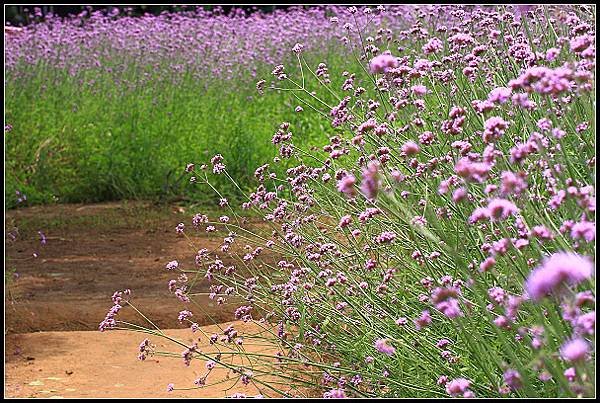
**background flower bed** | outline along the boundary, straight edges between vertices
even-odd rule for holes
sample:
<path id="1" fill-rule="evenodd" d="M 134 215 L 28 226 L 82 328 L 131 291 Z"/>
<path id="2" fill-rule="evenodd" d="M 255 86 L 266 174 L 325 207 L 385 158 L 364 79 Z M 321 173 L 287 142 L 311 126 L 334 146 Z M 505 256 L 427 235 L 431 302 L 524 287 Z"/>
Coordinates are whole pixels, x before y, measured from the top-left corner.
<path id="1" fill-rule="evenodd" d="M 234 10 L 227 15 L 199 7 L 191 11 L 136 18 L 127 16 L 124 10 L 97 11 L 67 18 L 46 16 L 6 39 L 5 120 L 13 128 L 6 136 L 6 196 L 10 207 L 16 205 L 15 189 L 27 194 L 30 204 L 54 202 L 78 202 L 189 195 L 191 190 L 182 176 L 185 162 L 219 152 L 229 158 L 229 169 L 244 187 L 248 185 L 256 165 L 276 155 L 268 143 L 274 121 L 280 120 L 294 109 L 281 93 L 271 92 L 260 98 L 253 87 L 257 77 L 268 72 L 271 65 L 293 60 L 292 45 L 301 40 L 311 52 L 315 65 L 324 57 L 335 59 L 334 71 L 342 71 L 350 64 L 336 38 L 344 34 L 329 25 L 329 17 L 340 14 L 344 7 L 296 7 L 267 14 Z M 309 147 L 331 130 L 312 116 L 298 114 L 292 121 L 304 128 L 301 143 Z M 391 23 L 405 23 L 401 20 L 389 18 Z M 197 192 L 195 199 L 204 196 Z"/>

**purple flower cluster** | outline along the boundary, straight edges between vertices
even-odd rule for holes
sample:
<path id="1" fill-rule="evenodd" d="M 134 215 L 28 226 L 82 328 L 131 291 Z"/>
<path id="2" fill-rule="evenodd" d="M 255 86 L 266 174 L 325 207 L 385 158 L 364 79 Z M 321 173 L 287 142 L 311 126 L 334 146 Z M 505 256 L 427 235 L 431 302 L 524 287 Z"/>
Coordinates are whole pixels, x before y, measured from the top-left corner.
<path id="1" fill-rule="evenodd" d="M 116 317 L 122 308 L 123 304 L 128 304 L 131 294 L 131 290 L 127 289 L 123 291 L 115 291 L 112 297 L 113 305 L 107 313 L 105 318 L 99 325 L 99 331 L 104 332 L 102 331 L 109 330 L 115 328 L 117 324 Z"/>
<path id="2" fill-rule="evenodd" d="M 323 44 L 335 40 L 338 27 L 356 19 L 363 24 L 369 21 L 379 23 L 384 19 L 398 27 L 398 20 L 380 12 L 369 15 L 360 14 L 353 16 L 340 6 L 327 6 L 313 7 L 308 10 L 298 6 L 267 13 L 250 10 L 234 9 L 227 15 L 219 6 L 210 11 L 198 5 L 179 12 L 164 12 L 157 16 L 147 14 L 140 18 L 132 17 L 128 8 L 112 8 L 113 12 L 84 9 L 81 13 L 64 18 L 48 13 L 36 23 L 20 28 L 18 34 L 7 35 L 6 67 L 10 74 L 26 74 L 21 66 L 41 63 L 66 72 L 71 76 L 83 77 L 86 71 L 95 70 L 108 74 L 121 81 L 130 66 L 152 66 L 145 73 L 140 73 L 141 84 L 154 80 L 178 81 L 185 71 L 198 79 L 209 77 L 248 79 L 256 77 L 259 68 L 291 59 L 292 52 L 319 51 Z M 405 7 L 396 7 L 396 13 L 405 12 Z M 330 23 L 330 15 L 335 15 L 337 23 Z"/>
<path id="3" fill-rule="evenodd" d="M 527 280 L 525 287 L 528 294 L 532 299 L 538 300 L 557 291 L 560 291 L 561 287 L 571 285 L 576 285 L 585 280 L 590 279 L 593 273 L 593 263 L 588 259 L 573 253 L 566 253 L 556 253 L 545 259 L 539 267 L 532 271 Z"/>
<path id="4" fill-rule="evenodd" d="M 383 354 L 390 356 L 394 355 L 394 354 L 396 350 L 393 346 L 390 345 L 388 340 L 386 339 L 379 339 L 375 341 L 375 347 L 377 351 Z"/>

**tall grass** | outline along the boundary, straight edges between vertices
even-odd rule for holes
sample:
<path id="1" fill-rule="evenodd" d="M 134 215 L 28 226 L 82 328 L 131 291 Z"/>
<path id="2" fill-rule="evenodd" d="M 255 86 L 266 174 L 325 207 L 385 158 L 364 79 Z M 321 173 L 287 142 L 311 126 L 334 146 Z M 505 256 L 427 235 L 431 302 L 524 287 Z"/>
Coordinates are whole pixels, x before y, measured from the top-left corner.
<path id="1" fill-rule="evenodd" d="M 272 92 L 260 98 L 252 85 L 214 80 L 198 81 L 190 76 L 178 85 L 156 81 L 130 92 L 125 92 L 106 75 L 99 72 L 86 72 L 86 80 L 94 80 L 94 86 L 82 85 L 77 77 L 61 77 L 60 72 L 47 67 L 36 67 L 36 79 L 25 81 L 8 79 L 6 91 L 6 115 L 13 128 L 6 136 L 6 198 L 16 204 L 15 189 L 27 193 L 30 203 L 59 201 L 64 202 L 86 202 L 132 198 L 147 198 L 187 194 L 192 190 L 182 168 L 188 162 L 211 156 L 219 152 L 228 158 L 230 171 L 243 183 L 248 184 L 256 165 L 273 158 L 276 152 L 268 143 L 275 128 L 272 122 L 281 120 L 294 110 L 295 105 L 285 104 L 283 96 Z M 314 117 L 298 114 L 295 122 L 308 129 L 300 141 L 308 147 L 319 133 L 319 126 Z"/>

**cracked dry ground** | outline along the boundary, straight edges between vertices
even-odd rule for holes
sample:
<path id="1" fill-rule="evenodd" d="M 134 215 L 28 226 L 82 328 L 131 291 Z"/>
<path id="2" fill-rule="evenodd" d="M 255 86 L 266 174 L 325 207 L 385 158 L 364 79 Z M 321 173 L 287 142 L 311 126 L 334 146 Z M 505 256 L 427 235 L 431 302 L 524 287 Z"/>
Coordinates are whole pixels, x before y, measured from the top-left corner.
<path id="1" fill-rule="evenodd" d="M 186 238 L 175 234 L 174 228 L 180 222 L 189 223 L 194 211 L 175 206 L 160 206 L 139 202 L 122 202 L 91 205 L 63 205 L 22 208 L 6 212 L 5 224 L 7 233 L 16 225 L 19 229 L 19 236 L 15 242 L 6 242 L 5 269 L 14 270 L 19 276 L 6 287 L 5 314 L 5 396 L 16 397 L 222 397 L 236 392 L 259 394 L 255 387 L 238 384 L 227 392 L 233 381 L 198 390 L 166 392 L 166 384 L 180 381 L 182 387 L 191 386 L 204 367 L 186 368 L 180 359 L 152 357 L 144 362 L 137 360 L 138 346 L 145 334 L 118 331 L 99 333 L 96 328 L 112 305 L 111 296 L 114 290 L 133 289 L 135 306 L 160 328 L 188 343 L 196 336 L 177 321 L 177 313 L 186 307 L 168 291 L 167 282 L 175 276 L 165 270 L 166 263 L 176 258 L 183 267 L 193 268 L 195 251 Z M 205 312 L 193 308 L 195 322 L 207 326 L 208 335 L 227 325 L 216 325 L 233 319 L 234 305 L 219 306 L 204 295 L 197 299 Z M 215 249 L 220 245 L 222 234 L 213 235 L 196 231 L 192 239 L 196 247 Z M 142 324 L 144 320 L 130 309 L 123 309 L 118 318 Z M 252 325 L 236 323 L 237 332 L 253 332 Z M 207 292 L 209 283 L 203 279 L 194 289 L 201 292 Z M 41 230 L 48 238 L 46 245 L 41 246 L 37 230 Z M 162 338 L 150 336 L 150 341 L 160 346 L 166 344 Z M 228 377 L 227 370 L 218 370 L 214 376 Z M 265 345 L 248 348 L 265 351 Z"/>

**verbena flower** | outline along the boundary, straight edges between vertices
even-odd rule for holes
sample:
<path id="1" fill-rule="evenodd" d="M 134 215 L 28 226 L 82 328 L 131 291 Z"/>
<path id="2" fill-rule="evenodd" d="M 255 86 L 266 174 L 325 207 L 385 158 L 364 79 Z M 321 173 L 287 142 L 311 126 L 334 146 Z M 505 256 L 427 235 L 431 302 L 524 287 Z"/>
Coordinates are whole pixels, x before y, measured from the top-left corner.
<path id="1" fill-rule="evenodd" d="M 570 362 L 577 362 L 585 360 L 587 357 L 589 352 L 590 346 L 588 342 L 582 338 L 576 338 L 567 341 L 561 346 L 560 350 L 560 354 L 563 359 Z"/>
<path id="2" fill-rule="evenodd" d="M 395 353 L 396 349 L 392 346 L 390 345 L 388 340 L 386 339 L 379 339 L 375 341 L 375 347 L 378 352 L 391 356 Z"/>
<path id="3" fill-rule="evenodd" d="M 560 287 L 566 285 L 576 285 L 587 279 L 591 278 L 593 271 L 593 265 L 587 258 L 574 253 L 566 252 L 558 252 L 544 259 L 541 265 L 531 272 L 525 284 L 525 288 L 529 296 L 533 299 L 538 300 L 559 290 Z"/>
<path id="4" fill-rule="evenodd" d="M 463 394 L 467 392 L 472 382 L 464 378 L 457 378 L 453 380 L 446 383 L 446 392 L 451 396 L 455 397 Z"/>
<path id="5" fill-rule="evenodd" d="M 375 74 L 380 73 L 386 73 L 392 69 L 398 67 L 399 65 L 397 58 L 388 53 L 384 53 L 380 55 L 373 58 L 369 63 L 369 68 L 371 72 Z"/>

